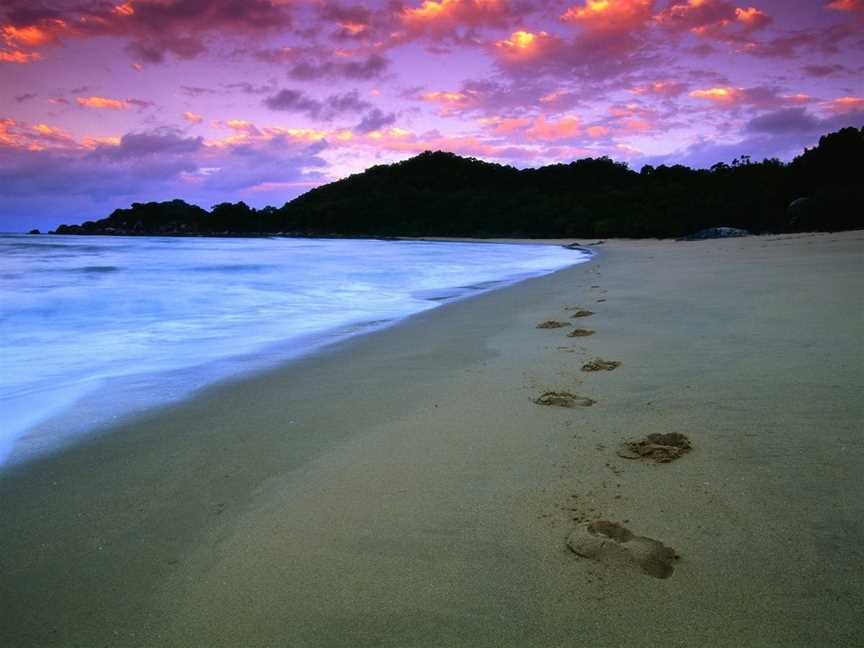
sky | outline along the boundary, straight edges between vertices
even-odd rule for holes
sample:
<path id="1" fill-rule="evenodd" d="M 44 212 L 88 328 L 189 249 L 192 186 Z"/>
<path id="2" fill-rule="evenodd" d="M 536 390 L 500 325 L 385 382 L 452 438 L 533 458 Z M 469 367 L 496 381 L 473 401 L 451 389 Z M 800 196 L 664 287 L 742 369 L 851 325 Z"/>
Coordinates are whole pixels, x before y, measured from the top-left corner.
<path id="1" fill-rule="evenodd" d="M 131 203 L 180 198 L 207 208 L 224 201 L 278 206 L 311 188 L 379 164 L 403 160 L 425 150 L 443 150 L 522 168 L 605 155 L 639 170 L 644 164 L 679 163 L 704 167 L 741 156 L 789 160 L 824 134 L 845 126 L 864 127 L 864 0 L 383 0 L 113 0 L 0 0 L 0 231 L 19 231 L 100 218 Z"/>

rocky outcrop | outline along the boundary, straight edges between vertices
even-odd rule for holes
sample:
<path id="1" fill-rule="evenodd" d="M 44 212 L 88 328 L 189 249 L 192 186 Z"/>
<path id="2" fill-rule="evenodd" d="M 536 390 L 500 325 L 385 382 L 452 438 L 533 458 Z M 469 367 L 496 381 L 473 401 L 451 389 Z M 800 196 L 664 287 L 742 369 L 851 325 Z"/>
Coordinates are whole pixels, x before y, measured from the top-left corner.
<path id="1" fill-rule="evenodd" d="M 752 234 L 749 230 L 729 227 L 715 227 L 702 230 L 693 234 L 684 237 L 678 240 L 685 241 L 689 241 L 713 239 L 751 236 Z"/>

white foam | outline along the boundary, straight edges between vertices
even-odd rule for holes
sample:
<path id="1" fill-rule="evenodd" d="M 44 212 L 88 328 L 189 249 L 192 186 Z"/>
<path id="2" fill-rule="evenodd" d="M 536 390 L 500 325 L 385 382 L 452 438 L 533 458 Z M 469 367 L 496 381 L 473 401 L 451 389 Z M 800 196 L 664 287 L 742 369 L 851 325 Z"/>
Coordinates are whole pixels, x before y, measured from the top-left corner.
<path id="1" fill-rule="evenodd" d="M 497 284 L 549 272 L 588 259 L 583 253 L 552 246 L 360 240 L 79 237 L 0 235 L 0 417 L 0 461 L 45 449 L 75 428 L 92 428 L 126 412 L 183 397 L 196 388 L 263 364 L 255 352 L 279 347 L 274 362 L 363 329 L 360 324 L 395 320 Z M 86 397 L 100 386 L 120 395 L 105 412 L 87 404 Z"/>

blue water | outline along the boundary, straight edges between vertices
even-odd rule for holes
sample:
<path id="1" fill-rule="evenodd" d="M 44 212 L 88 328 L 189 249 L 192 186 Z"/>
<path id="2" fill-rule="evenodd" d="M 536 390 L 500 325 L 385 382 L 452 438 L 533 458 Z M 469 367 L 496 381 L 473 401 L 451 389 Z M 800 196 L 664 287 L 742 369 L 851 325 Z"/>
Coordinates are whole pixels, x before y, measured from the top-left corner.
<path id="1" fill-rule="evenodd" d="M 57 447 L 77 434 L 103 425 L 132 412 L 178 399 L 204 386 L 303 354 L 317 347 L 440 305 L 446 301 L 588 260 L 588 255 L 556 246 L 357 240 L 81 237 L 0 235 L 0 464 Z"/>

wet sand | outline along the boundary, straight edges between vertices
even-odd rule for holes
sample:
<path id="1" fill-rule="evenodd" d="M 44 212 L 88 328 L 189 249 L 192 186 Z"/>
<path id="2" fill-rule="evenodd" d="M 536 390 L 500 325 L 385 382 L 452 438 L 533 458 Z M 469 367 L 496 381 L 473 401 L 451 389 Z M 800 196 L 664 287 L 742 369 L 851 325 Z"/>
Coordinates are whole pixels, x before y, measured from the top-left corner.
<path id="1" fill-rule="evenodd" d="M 208 390 L 189 402 L 140 418 L 80 445 L 0 476 L 0 646 L 658 646 L 854 646 L 864 642 L 860 616 L 864 598 L 864 399 L 864 232 L 694 242 L 607 242 L 593 262 L 425 313 L 258 377 Z M 616 454 L 626 442 L 672 432 L 685 434 L 692 448 L 672 463 L 633 460 Z M 538 322 L 569 319 L 573 305 L 590 311 L 591 337 L 567 337 L 574 328 L 537 329 Z M 548 391 L 596 401 L 589 407 L 548 407 L 534 402 Z M 639 556 L 658 548 L 671 563 L 655 574 Z M 614 371 L 581 371 L 596 357 L 622 362 Z M 596 547 L 595 538 L 620 544 L 599 557 Z"/>

